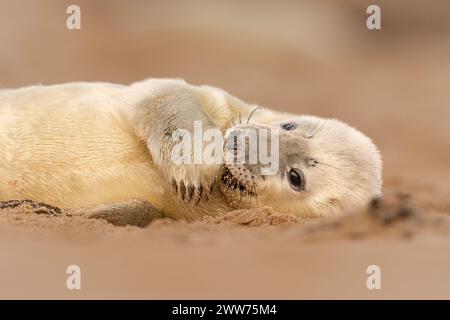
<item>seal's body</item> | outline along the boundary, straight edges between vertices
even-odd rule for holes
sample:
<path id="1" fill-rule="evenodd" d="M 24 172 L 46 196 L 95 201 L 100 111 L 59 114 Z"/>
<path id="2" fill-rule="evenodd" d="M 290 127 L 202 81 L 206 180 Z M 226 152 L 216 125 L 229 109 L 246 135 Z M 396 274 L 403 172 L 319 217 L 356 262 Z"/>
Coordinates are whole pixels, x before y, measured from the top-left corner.
<path id="1" fill-rule="evenodd" d="M 363 204 L 371 198 L 380 194 L 381 180 L 381 163 L 378 152 L 370 140 L 359 132 L 338 121 L 278 113 L 265 109 L 257 110 L 249 124 L 241 125 L 239 119 L 247 119 L 255 106 L 247 104 L 219 89 L 206 86 L 192 86 L 180 80 L 151 79 L 126 86 L 103 83 L 75 83 L 47 86 L 36 86 L 13 90 L 0 90 L 0 201 L 27 199 L 65 208 L 91 207 L 93 216 L 107 218 L 110 213 L 124 211 L 132 207 L 139 214 L 146 210 L 156 216 L 192 219 L 205 215 L 216 215 L 230 210 L 230 203 L 236 203 L 235 193 L 251 198 L 257 195 L 258 202 L 242 202 L 249 206 L 267 205 L 281 211 L 294 213 L 307 217 L 323 216 L 350 207 Z M 244 165 L 239 167 L 213 164 L 177 165 L 171 161 L 171 152 L 174 146 L 171 133 L 179 127 L 193 132 L 193 121 L 201 121 L 204 129 L 212 128 L 227 129 L 233 127 L 280 127 L 280 166 L 278 175 L 260 178 L 251 168 Z M 252 176 L 254 189 L 248 190 L 244 178 L 245 172 Z M 236 174 L 237 170 L 242 173 L 242 178 Z"/>

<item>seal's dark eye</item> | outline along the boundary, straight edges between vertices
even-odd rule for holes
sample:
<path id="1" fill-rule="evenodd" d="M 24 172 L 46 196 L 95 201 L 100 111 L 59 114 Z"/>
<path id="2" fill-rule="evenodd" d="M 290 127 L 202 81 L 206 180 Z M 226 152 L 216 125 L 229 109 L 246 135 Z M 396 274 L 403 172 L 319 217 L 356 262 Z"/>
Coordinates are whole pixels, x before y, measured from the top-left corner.
<path id="1" fill-rule="evenodd" d="M 288 178 L 291 188 L 295 190 L 296 191 L 300 191 L 304 190 L 305 184 L 305 179 L 302 171 L 298 169 L 294 168 L 292 168 L 288 173 Z"/>
<path id="2" fill-rule="evenodd" d="M 287 130 L 285 131 L 290 131 L 295 129 L 297 128 L 297 124 L 292 122 L 287 123 L 281 124 L 282 129 Z"/>

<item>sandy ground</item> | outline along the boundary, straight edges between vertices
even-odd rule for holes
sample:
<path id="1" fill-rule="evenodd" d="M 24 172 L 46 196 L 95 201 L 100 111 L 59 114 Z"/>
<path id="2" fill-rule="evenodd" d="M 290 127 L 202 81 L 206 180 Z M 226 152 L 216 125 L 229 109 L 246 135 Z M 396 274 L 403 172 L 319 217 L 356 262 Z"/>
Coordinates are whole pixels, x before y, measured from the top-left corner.
<path id="1" fill-rule="evenodd" d="M 107 81 L 127 83 L 149 77 L 180 77 L 194 83 L 206 83 L 222 87 L 245 100 L 280 110 L 338 118 L 353 125 L 371 136 L 382 152 L 384 163 L 384 190 L 387 200 L 378 207 L 321 220 L 299 221 L 293 216 L 278 214 L 268 209 L 233 212 L 224 217 L 191 223 L 163 220 L 151 224 L 148 228 L 114 227 L 101 221 L 70 217 L 49 217 L 27 213 L 27 208 L 0 211 L 0 298 L 285 298 L 289 299 L 332 298 L 450 298 L 450 169 L 450 89 L 450 21 L 446 15 L 449 5 L 443 0 L 430 7 L 423 1 L 379 1 L 383 11 L 383 29 L 374 33 L 365 29 L 366 1 L 335 1 L 271 2 L 180 2 L 108 1 L 78 1 L 82 7 L 83 27 L 79 32 L 64 29 L 66 3 L 62 1 L 19 1 L 1 0 L 0 9 L 0 87 L 13 87 L 37 83 L 52 83 L 72 81 Z M 66 267 L 73 264 L 80 265 L 82 272 L 82 290 L 66 290 Z M 382 290 L 367 290 L 366 267 L 375 264 L 382 268 Z M 409 196 L 407 203 L 397 197 L 398 192 Z"/>

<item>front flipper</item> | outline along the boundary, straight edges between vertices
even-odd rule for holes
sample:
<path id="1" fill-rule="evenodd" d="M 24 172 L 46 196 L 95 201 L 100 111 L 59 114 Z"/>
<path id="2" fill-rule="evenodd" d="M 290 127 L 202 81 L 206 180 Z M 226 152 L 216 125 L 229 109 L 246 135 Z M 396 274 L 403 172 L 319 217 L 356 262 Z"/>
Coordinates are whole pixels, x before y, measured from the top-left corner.
<path id="1" fill-rule="evenodd" d="M 92 209 L 88 210 L 87 213 L 88 218 L 99 219 L 103 219 L 116 226 L 124 226 L 128 225 L 140 227 L 145 227 L 153 220 L 164 216 L 160 210 L 147 201 L 139 199 L 132 199 L 125 201 L 98 205 Z"/>
<path id="2" fill-rule="evenodd" d="M 170 184 L 180 200 L 193 204 L 197 204 L 202 200 L 210 199 L 212 189 L 220 172 L 221 166 L 215 162 L 203 161 L 203 151 L 211 142 L 202 140 L 204 132 L 209 129 L 216 133 L 222 135 L 214 121 L 205 113 L 197 96 L 190 90 L 176 88 L 172 89 L 168 88 L 166 93 L 160 95 L 157 101 L 153 100 L 142 105 L 136 113 L 135 119 L 138 136 L 146 143 L 155 165 L 163 172 L 168 184 Z M 201 133 L 199 136 L 195 135 L 197 131 Z"/>

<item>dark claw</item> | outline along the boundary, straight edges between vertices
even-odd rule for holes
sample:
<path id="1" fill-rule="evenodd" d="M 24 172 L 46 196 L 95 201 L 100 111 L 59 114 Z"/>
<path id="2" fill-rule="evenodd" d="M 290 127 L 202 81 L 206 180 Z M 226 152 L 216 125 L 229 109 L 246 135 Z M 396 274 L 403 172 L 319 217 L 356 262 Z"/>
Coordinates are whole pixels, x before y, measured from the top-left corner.
<path id="1" fill-rule="evenodd" d="M 189 185 L 188 192 L 188 196 L 187 200 L 188 202 L 192 200 L 195 192 L 195 187 L 193 185 Z"/>
<path id="2" fill-rule="evenodd" d="M 197 199 L 195 203 L 195 205 L 198 205 L 202 199 L 203 193 L 203 187 L 201 184 L 197 191 Z"/>
<path id="3" fill-rule="evenodd" d="M 212 197 L 214 186 L 214 184 L 212 184 L 206 194 L 206 200 L 210 200 Z"/>
<path id="4" fill-rule="evenodd" d="M 178 185 L 175 179 L 172 179 L 172 180 L 171 184 L 173 189 L 175 193 L 178 193 Z"/>
<path id="5" fill-rule="evenodd" d="M 180 184 L 179 191 L 181 195 L 181 199 L 184 200 L 185 198 L 186 192 L 186 188 L 184 184 L 184 181 L 181 181 Z"/>
<path id="6" fill-rule="evenodd" d="M 201 200 L 202 199 L 203 193 L 203 189 L 204 191 L 203 185 L 199 185 L 201 186 L 198 188 L 198 196 Z"/>

